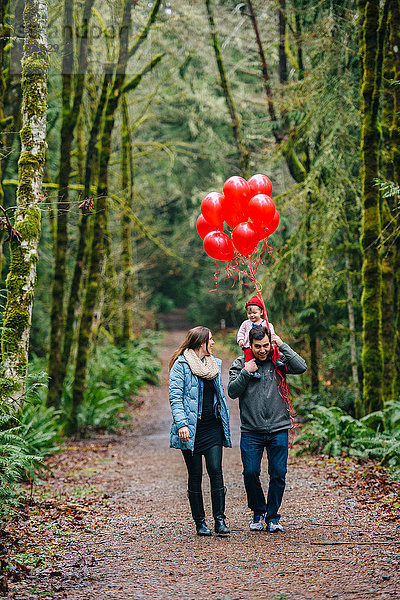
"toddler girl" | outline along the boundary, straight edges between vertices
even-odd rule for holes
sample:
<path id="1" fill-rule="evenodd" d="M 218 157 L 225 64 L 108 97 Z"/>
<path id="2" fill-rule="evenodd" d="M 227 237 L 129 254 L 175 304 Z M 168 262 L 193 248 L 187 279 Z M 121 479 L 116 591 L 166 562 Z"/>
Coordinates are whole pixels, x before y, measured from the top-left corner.
<path id="1" fill-rule="evenodd" d="M 245 309 L 247 313 L 248 319 L 243 322 L 238 330 L 237 339 L 238 344 L 244 351 L 245 361 L 247 362 L 254 358 L 253 354 L 250 347 L 249 336 L 250 330 L 254 327 L 260 326 L 269 326 L 272 335 L 275 333 L 273 325 L 271 323 L 267 324 L 266 320 L 263 317 L 263 311 L 264 309 L 261 301 L 255 294 L 245 305 Z M 253 377 L 260 378 L 261 376 L 258 372 L 252 373 Z"/>

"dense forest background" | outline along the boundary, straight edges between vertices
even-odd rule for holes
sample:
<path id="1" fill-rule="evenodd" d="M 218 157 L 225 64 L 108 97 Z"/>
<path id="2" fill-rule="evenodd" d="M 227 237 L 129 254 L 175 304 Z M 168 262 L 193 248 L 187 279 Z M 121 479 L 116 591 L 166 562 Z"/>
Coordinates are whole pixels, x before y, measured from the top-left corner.
<path id="1" fill-rule="evenodd" d="M 305 356 L 310 367 L 301 392 L 303 414 L 323 406 L 318 418 L 334 428 L 335 452 L 343 450 L 344 438 L 335 424 L 365 433 L 378 430 L 386 443 L 398 426 L 398 291 L 399 93 L 399 0 L 374 1 L 316 0 L 215 0 L 135 2 L 131 0 L 67 0 L 63 2 L 1 1 L 2 36 L 0 58 L 1 177 L 4 233 L 2 255 L 2 397 L 19 408 L 26 389 L 35 390 L 34 411 L 47 411 L 43 421 L 63 415 L 63 431 L 73 432 L 104 423 L 102 414 L 112 418 L 122 401 L 144 381 L 155 381 L 157 366 L 151 362 L 159 313 L 185 307 L 189 320 L 218 330 L 222 319 L 234 331 L 245 317 L 243 304 L 255 292 L 249 281 L 235 282 L 220 275 L 217 289 L 213 291 L 215 264 L 205 253 L 195 227 L 203 196 L 210 191 L 222 191 L 223 182 L 232 175 L 268 174 L 273 184 L 273 195 L 281 223 L 269 240 L 274 249 L 258 273 L 269 318 L 278 333 Z M 23 188 L 30 177 L 43 186 L 33 191 L 38 259 L 36 281 L 28 295 L 18 257 L 33 230 L 18 225 L 18 211 L 28 210 Z M 26 159 L 27 129 L 22 118 L 33 118 L 38 109 L 48 120 L 42 160 Z M 33 20 L 44 17 L 48 23 L 39 49 L 29 46 Z M 46 108 L 36 92 L 25 100 L 35 76 L 47 81 Z M 381 452 L 389 461 L 399 454 L 397 446 Z M 22 316 L 22 307 L 33 306 L 33 316 Z M 22 358 L 21 339 L 29 350 L 29 357 Z M 29 56 L 35 60 L 31 70 L 26 66 Z"/>

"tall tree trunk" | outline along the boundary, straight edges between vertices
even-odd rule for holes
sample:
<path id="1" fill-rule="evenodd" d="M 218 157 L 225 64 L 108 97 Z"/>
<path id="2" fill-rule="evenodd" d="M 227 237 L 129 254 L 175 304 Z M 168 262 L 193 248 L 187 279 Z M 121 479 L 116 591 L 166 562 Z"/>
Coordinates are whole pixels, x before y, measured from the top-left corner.
<path id="1" fill-rule="evenodd" d="M 19 183 L 17 193 L 17 207 L 15 215 L 15 227 L 23 237 L 20 244 L 14 239 L 11 243 L 11 260 L 10 269 L 7 279 L 7 300 L 2 341 L 2 376 L 11 380 L 19 385 L 20 389 L 25 390 L 28 359 L 29 338 L 36 278 L 37 249 L 40 236 L 41 213 L 39 206 L 42 183 L 46 144 L 47 69 L 48 65 L 47 24 L 47 2 L 43 0 L 26 0 L 24 15 L 24 23 L 25 39 L 22 66 L 22 87 L 23 95 L 22 110 L 21 153 L 19 161 Z"/>
<path id="2" fill-rule="evenodd" d="M 235 105 L 226 73 L 216 28 L 212 7 L 212 0 L 205 0 L 212 41 L 220 77 L 221 85 L 230 115 L 232 126 L 233 134 L 239 156 L 240 169 L 243 177 L 249 178 L 249 165 L 250 157 L 249 152 L 244 143 L 240 123 L 240 118 Z"/>
<path id="3" fill-rule="evenodd" d="M 4 110 L 4 106 L 6 91 L 5 49 L 9 41 L 9 27 L 6 21 L 6 17 L 9 3 L 8 0 L 3 0 L 0 4 L 0 25 L 2 29 L 0 39 L 0 132 L 4 135 L 1 135 L 0 142 L 0 205 L 3 206 L 4 195 L 2 181 L 4 174 L 2 167 L 2 159 L 5 154 L 4 131 L 5 127 Z M 2 245 L 0 242 L 0 280 L 3 264 L 3 252 Z"/>
<path id="4" fill-rule="evenodd" d="M 354 300 L 353 287 L 351 277 L 350 256 L 348 248 L 349 241 L 346 229 L 345 232 L 345 256 L 346 278 L 347 306 L 349 324 L 350 342 L 350 355 L 352 374 L 352 380 L 354 396 L 354 408 L 356 418 L 361 418 L 362 414 L 362 407 L 358 371 L 358 366 L 356 346 L 356 334 L 354 310 Z"/>
<path id="5" fill-rule="evenodd" d="M 319 391 L 319 366 L 318 343 L 318 305 L 314 302 L 310 301 L 308 290 L 306 294 L 306 304 L 305 308 L 306 314 L 305 323 L 309 342 L 310 352 L 310 373 L 311 392 L 316 395 Z M 306 289 L 311 290 L 312 284 L 311 279 L 313 271 L 313 258 L 314 248 L 310 233 L 312 229 L 311 217 L 312 211 L 313 199 L 310 191 L 307 196 L 306 212 L 307 214 L 307 222 L 306 231 L 309 233 L 306 241 Z"/>
<path id="6" fill-rule="evenodd" d="M 394 352 L 395 336 L 394 307 L 394 246 L 391 239 L 394 229 L 392 216 L 387 201 L 383 198 L 382 205 L 382 219 L 384 242 L 387 240 L 387 244 L 383 243 L 384 254 L 382 258 L 382 345 L 384 364 L 383 391 L 383 401 L 384 403 L 392 399 L 393 381 L 395 377 Z"/>
<path id="7" fill-rule="evenodd" d="M 129 342 L 132 337 L 133 329 L 133 302 L 134 296 L 133 283 L 132 242 L 131 221 L 129 213 L 133 205 L 134 183 L 134 178 L 131 136 L 128 106 L 125 94 L 122 101 L 122 150 L 121 171 L 122 187 L 124 194 L 124 205 L 121 217 L 122 235 L 122 250 L 121 254 L 123 274 L 123 296 L 122 337 L 121 341 L 125 343 Z"/>
<path id="8" fill-rule="evenodd" d="M 279 80 L 281 84 L 287 83 L 287 67 L 286 44 L 286 0 L 279 0 L 279 4 L 280 8 L 279 13 Z"/>
<path id="9" fill-rule="evenodd" d="M 6 90 L 5 65 L 5 48 L 9 40 L 9 33 L 7 29 L 6 16 L 8 5 L 8 0 L 2 0 L 0 3 L 0 24 L 1 28 L 0 45 L 0 132 L 3 128 L 4 112 L 4 102 Z M 1 183 L 2 177 L 2 164 L 0 159 L 0 204 L 3 205 L 4 191 Z M 2 249 L 0 243 L 0 266 L 2 262 Z M 0 142 L 0 147 L 3 148 L 3 139 Z M 1 153 L 3 156 L 4 152 Z"/>
<path id="10" fill-rule="evenodd" d="M 302 35 L 303 37 L 301 18 L 299 12 L 296 12 L 295 19 L 296 28 L 295 32 L 297 51 L 298 73 L 299 78 L 301 81 L 304 77 L 304 72 L 303 49 L 303 44 Z"/>
<path id="11" fill-rule="evenodd" d="M 64 0 L 64 15 L 63 28 L 64 38 L 62 72 L 62 118 L 59 163 L 57 213 L 57 232 L 55 246 L 55 261 L 51 308 L 51 323 L 48 372 L 49 382 L 47 401 L 49 405 L 59 405 L 66 366 L 62 364 L 62 342 L 64 319 L 64 302 L 66 275 L 66 264 L 68 241 L 69 183 L 71 168 L 71 153 L 75 127 L 78 119 L 83 93 L 88 51 L 87 45 L 89 21 L 94 0 L 86 0 L 83 13 L 80 42 L 78 74 L 74 76 L 74 52 L 73 33 L 74 29 L 73 8 L 74 4 L 73 0 Z M 75 80 L 75 90 L 71 86 Z"/>
<path id="12" fill-rule="evenodd" d="M 379 105 L 382 64 L 379 64 L 379 37 L 375 33 L 380 29 L 380 0 L 369 0 L 365 3 L 361 0 L 359 17 L 362 21 L 362 39 L 363 75 L 361 92 L 362 102 L 361 114 L 362 118 L 361 147 L 362 171 L 362 236 L 361 240 L 363 256 L 362 281 L 363 291 L 361 300 L 363 321 L 363 343 L 362 360 L 364 377 L 363 400 L 365 411 L 369 413 L 382 407 L 383 365 L 382 332 L 382 313 L 381 300 L 382 278 L 378 246 L 378 240 L 381 233 L 381 224 L 379 206 L 379 192 L 375 182 L 379 175 L 380 128 L 379 117 Z"/>
<path id="13" fill-rule="evenodd" d="M 400 236 L 396 234 L 395 241 L 395 263 L 394 267 L 396 288 L 397 294 L 395 312 L 395 349 L 394 353 L 395 359 L 395 374 L 393 384 L 393 397 L 398 398 L 400 394 Z M 393 107 L 393 114 L 391 128 L 391 143 L 393 178 L 394 182 L 400 185 L 400 85 L 393 85 L 393 94 L 394 98 Z M 391 45 L 393 49 L 393 81 L 400 82 L 400 0 L 393 0 L 391 7 Z M 400 199 L 398 194 L 395 198 L 396 226 L 396 231 L 400 232 Z"/>
<path id="14" fill-rule="evenodd" d="M 393 242 L 395 206 L 392 198 L 383 198 L 381 204 L 382 210 L 382 342 L 384 360 L 383 399 L 384 403 L 392 399 L 393 389 L 393 382 L 395 378 L 395 365 L 394 361 L 395 343 L 395 275 L 394 270 L 395 246 Z M 382 168 L 384 175 L 387 180 L 393 181 L 393 170 L 391 128 L 393 116 L 394 104 L 393 86 L 389 82 L 393 79 L 394 73 L 393 57 L 395 53 L 392 44 L 392 16 L 389 14 L 386 38 L 384 42 L 384 75 L 382 117 Z"/>

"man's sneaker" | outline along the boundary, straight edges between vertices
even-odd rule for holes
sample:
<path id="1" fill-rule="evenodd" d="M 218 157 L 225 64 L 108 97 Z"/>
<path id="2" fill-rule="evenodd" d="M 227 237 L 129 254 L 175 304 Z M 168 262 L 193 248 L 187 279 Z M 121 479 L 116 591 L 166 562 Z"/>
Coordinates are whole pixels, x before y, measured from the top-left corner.
<path id="1" fill-rule="evenodd" d="M 258 372 L 254 372 L 253 371 L 252 376 L 257 379 L 261 379 L 261 374 Z"/>
<path id="2" fill-rule="evenodd" d="M 284 531 L 282 526 L 279 522 L 275 522 L 271 521 L 266 525 L 266 530 L 271 533 L 280 532 Z"/>
<path id="3" fill-rule="evenodd" d="M 263 522 L 264 515 L 262 514 L 254 514 L 249 526 L 251 531 L 261 531 L 264 529 Z"/>

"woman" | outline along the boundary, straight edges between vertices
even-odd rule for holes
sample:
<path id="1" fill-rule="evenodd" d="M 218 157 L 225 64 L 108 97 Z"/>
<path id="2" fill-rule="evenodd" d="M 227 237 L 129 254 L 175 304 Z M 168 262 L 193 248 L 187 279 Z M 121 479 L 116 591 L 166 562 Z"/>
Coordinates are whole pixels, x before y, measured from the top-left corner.
<path id="1" fill-rule="evenodd" d="M 206 524 L 201 484 L 202 480 L 202 456 L 204 455 L 208 474 L 210 478 L 212 507 L 215 524 L 216 535 L 226 535 L 230 533 L 225 521 L 225 491 L 222 469 L 222 446 L 231 447 L 229 423 L 229 410 L 223 390 L 220 373 L 221 361 L 213 357 L 211 352 L 214 341 L 208 328 L 200 326 L 189 330 L 185 340 L 173 355 L 170 362 L 169 397 L 173 419 L 170 437 L 170 447 L 181 449 L 188 472 L 188 494 L 192 515 L 196 525 L 197 534 L 201 536 L 211 536 L 211 531 Z"/>

